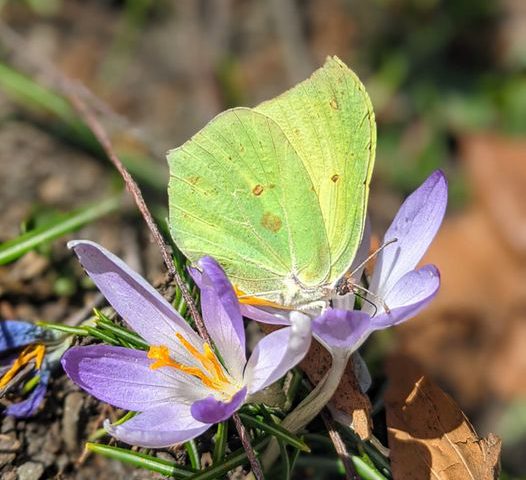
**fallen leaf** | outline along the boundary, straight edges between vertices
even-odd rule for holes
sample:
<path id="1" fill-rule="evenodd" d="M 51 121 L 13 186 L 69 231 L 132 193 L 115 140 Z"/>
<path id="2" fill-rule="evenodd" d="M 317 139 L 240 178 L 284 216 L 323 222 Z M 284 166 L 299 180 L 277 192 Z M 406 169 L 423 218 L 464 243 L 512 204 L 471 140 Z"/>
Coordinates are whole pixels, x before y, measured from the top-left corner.
<path id="1" fill-rule="evenodd" d="M 500 470 L 499 462 L 501 446 L 501 440 L 492 433 L 485 438 L 480 439 L 467 419 L 456 403 L 431 380 L 426 376 L 414 361 L 402 356 L 390 357 L 387 366 L 387 373 L 390 383 L 385 397 L 387 418 L 389 445 L 391 452 L 391 464 L 394 479 L 415 480 L 437 479 L 450 480 L 492 480 L 498 478 Z"/>

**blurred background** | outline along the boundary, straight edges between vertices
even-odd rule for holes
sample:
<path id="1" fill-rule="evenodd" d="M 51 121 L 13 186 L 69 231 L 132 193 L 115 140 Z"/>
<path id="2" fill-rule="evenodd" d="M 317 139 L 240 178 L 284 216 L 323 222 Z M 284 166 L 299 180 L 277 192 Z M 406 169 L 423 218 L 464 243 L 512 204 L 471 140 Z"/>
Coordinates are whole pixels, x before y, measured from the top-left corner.
<path id="1" fill-rule="evenodd" d="M 373 337 L 364 350 L 375 376 L 382 376 L 383 361 L 397 351 L 415 358 L 460 405 L 482 436 L 491 431 L 502 437 L 505 478 L 526 478 L 526 406 L 526 121 L 526 2 L 522 0 L 130 0 L 126 1 L 64 0 L 0 0 L 0 241 L 5 242 L 59 214 L 93 201 L 100 202 L 118 188 L 119 181 L 85 131 L 58 96 L 59 71 L 86 84 L 101 100 L 94 101 L 127 165 L 157 204 L 163 205 L 167 172 L 163 152 L 182 143 L 222 109 L 239 105 L 253 106 L 304 79 L 334 53 L 359 74 L 372 98 L 378 124 L 378 154 L 371 195 L 371 219 L 379 239 L 404 198 L 437 167 L 446 171 L 450 184 L 450 201 L 447 218 L 425 261 L 439 265 L 443 281 L 442 292 L 429 310 L 400 329 Z M 78 308 L 78 282 L 71 280 L 72 265 L 63 241 L 30 253 L 14 263 L 0 267 L 0 317 L 58 320 Z M 108 217 L 84 230 L 84 234 L 133 259 L 133 245 L 145 245 L 144 270 L 160 273 L 160 260 L 150 251 L 145 233 L 137 232 L 137 217 Z M 126 246 L 122 239 L 138 239 Z"/>

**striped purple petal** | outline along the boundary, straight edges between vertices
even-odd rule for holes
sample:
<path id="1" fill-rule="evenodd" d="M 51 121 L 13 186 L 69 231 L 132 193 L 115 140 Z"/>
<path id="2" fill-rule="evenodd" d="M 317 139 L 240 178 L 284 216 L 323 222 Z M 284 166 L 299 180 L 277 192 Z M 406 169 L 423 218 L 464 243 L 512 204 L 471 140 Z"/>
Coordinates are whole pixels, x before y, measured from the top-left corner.
<path id="1" fill-rule="evenodd" d="M 387 246 L 378 256 L 375 269 L 369 289 L 382 297 L 395 285 L 402 276 L 416 267 L 434 238 L 441 224 L 445 213 L 447 202 L 447 181 L 442 171 L 436 171 L 414 192 L 404 202 L 384 237 L 384 242 L 397 239 L 396 243 Z"/>
<path id="2" fill-rule="evenodd" d="M 170 374 L 177 375 L 177 370 L 170 368 L 151 369 L 152 360 L 147 358 L 146 352 L 132 349 L 103 345 L 82 347 L 74 347 L 67 351 L 62 358 L 62 365 L 66 373 L 74 383 L 98 399 L 120 408 L 137 411 L 147 410 L 162 405 L 171 404 L 182 399 L 190 402 L 209 394 L 209 390 L 197 380 L 193 383 L 191 381 L 193 377 L 183 374 L 188 381 L 184 383 L 178 381 Z"/>

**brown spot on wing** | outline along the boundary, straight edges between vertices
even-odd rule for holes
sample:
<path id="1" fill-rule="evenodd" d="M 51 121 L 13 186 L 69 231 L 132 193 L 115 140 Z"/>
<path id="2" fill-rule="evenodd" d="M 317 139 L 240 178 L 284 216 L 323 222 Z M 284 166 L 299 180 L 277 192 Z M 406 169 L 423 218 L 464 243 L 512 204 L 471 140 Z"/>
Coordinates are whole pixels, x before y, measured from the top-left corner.
<path id="1" fill-rule="evenodd" d="M 341 177 L 337 174 L 333 174 L 331 178 L 332 182 L 336 183 L 339 179 Z"/>
<path id="2" fill-rule="evenodd" d="M 266 212 L 263 216 L 261 222 L 262 226 L 268 230 L 274 233 L 276 233 L 281 229 L 282 225 L 282 220 L 277 216 L 269 212 Z"/>
<path id="3" fill-rule="evenodd" d="M 339 108 L 339 106 L 337 101 L 334 97 L 330 102 L 331 109 L 332 107 L 333 109 L 338 110 Z"/>
<path id="4" fill-rule="evenodd" d="M 259 184 L 258 184 L 252 189 L 252 193 L 256 196 L 258 196 L 262 194 L 264 190 L 263 186 Z"/>

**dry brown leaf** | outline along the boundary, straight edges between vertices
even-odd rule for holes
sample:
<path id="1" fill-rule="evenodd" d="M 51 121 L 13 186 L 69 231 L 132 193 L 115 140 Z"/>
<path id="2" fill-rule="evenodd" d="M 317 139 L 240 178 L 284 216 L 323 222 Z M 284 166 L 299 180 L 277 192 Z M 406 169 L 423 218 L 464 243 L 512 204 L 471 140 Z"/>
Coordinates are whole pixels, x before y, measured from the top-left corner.
<path id="1" fill-rule="evenodd" d="M 473 428 L 456 403 L 434 383 L 422 373 L 421 369 L 411 360 L 406 357 L 399 356 L 389 359 L 387 370 L 390 385 L 386 394 L 386 410 L 393 479 L 414 480 L 438 479 L 443 480 L 492 480 L 498 478 L 501 443 L 500 439 L 492 434 L 482 439 L 478 438 Z"/>

